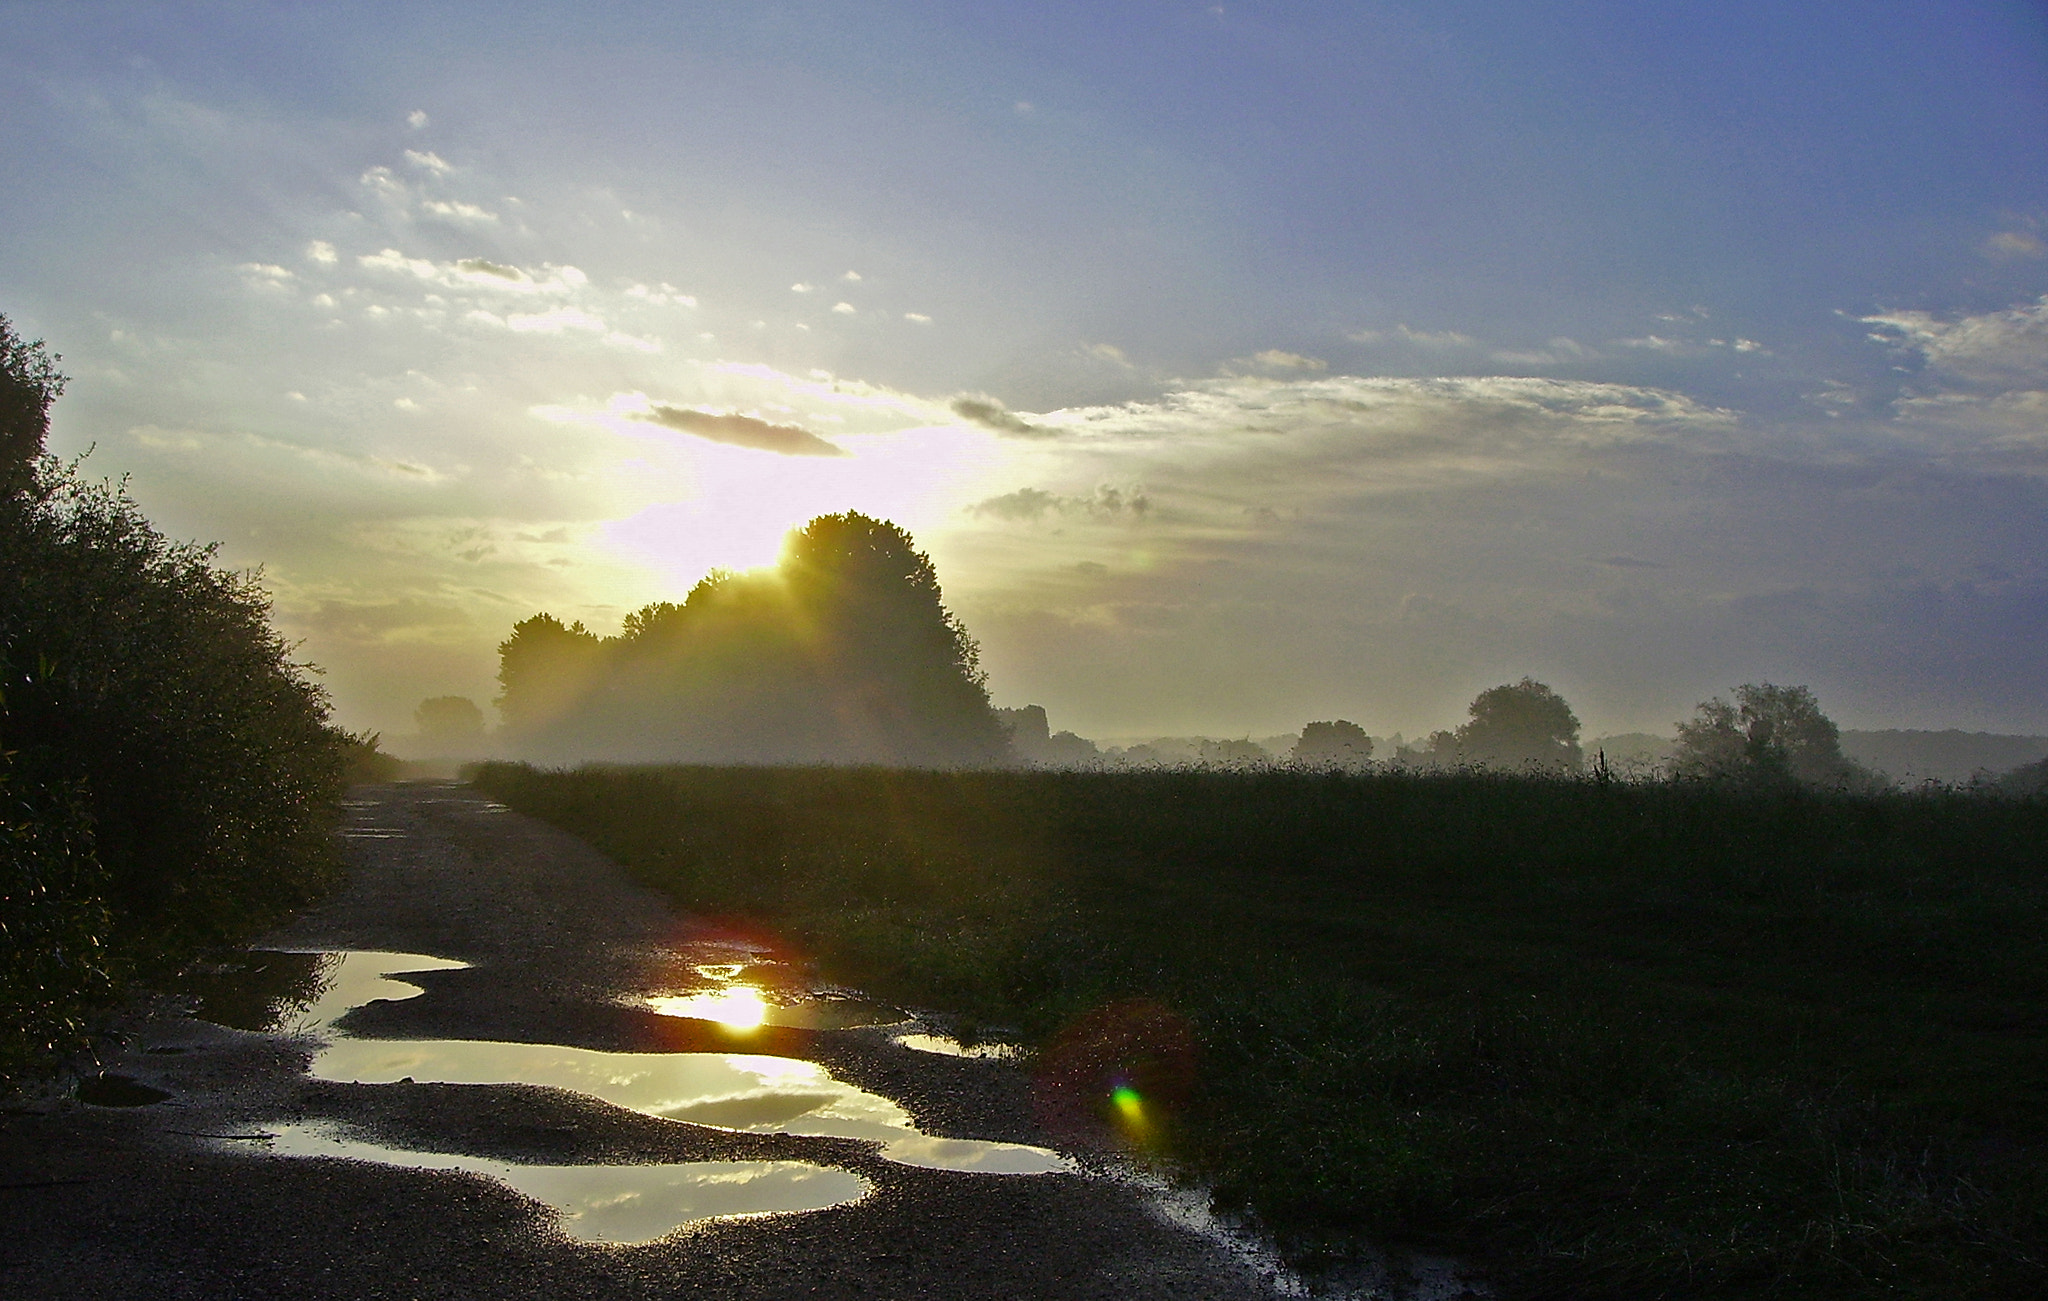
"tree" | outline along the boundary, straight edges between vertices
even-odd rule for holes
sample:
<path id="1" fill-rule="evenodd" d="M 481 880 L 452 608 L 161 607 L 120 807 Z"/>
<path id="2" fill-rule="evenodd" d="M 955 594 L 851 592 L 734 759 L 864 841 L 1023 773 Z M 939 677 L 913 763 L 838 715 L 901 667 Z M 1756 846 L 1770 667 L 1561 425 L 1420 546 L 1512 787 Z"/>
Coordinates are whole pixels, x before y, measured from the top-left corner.
<path id="1" fill-rule="evenodd" d="M 1837 787 L 1863 785 L 1872 778 L 1841 753 L 1838 728 L 1821 710 L 1811 689 L 1760 683 L 1735 687 L 1733 702 L 1718 696 L 1700 704 L 1692 721 L 1678 723 L 1673 768 L 1675 775 L 1687 778 Z"/>
<path id="2" fill-rule="evenodd" d="M 23 341 L 6 317 L 0 314 L 0 493 L 13 494 L 30 485 L 36 460 L 43 451 L 48 429 L 48 409 L 65 387 L 66 378 L 54 368 L 59 358 L 47 351 L 41 340 Z"/>
<path id="3" fill-rule="evenodd" d="M 428 744 L 449 747 L 455 750 L 473 750 L 482 745 L 485 729 L 485 718 L 480 708 L 470 698 L 450 695 L 423 700 L 414 712 L 415 723 L 422 740 Z"/>
<path id="4" fill-rule="evenodd" d="M 1480 693 L 1469 706 L 1470 719 L 1453 734 L 1453 745 L 1460 762 L 1482 766 L 1557 773 L 1578 772 L 1584 760 L 1579 742 L 1580 723 L 1566 701 L 1551 688 L 1526 676 L 1518 683 L 1501 685 Z"/>
<path id="5" fill-rule="evenodd" d="M 1356 769 L 1364 767 L 1373 753 L 1373 742 L 1360 726 L 1347 720 L 1341 720 L 1307 723 L 1301 737 L 1292 748 L 1290 756 L 1295 763 L 1314 767 Z"/>
<path id="6" fill-rule="evenodd" d="M 629 615 L 618 638 L 603 639 L 544 615 L 521 622 L 501 649 L 501 706 L 513 746 L 532 755 L 716 762 L 855 762 L 953 766 L 997 764 L 1010 757 L 1009 743 L 988 699 L 976 644 L 943 603 L 935 570 L 905 531 L 886 521 L 851 513 L 816 518 L 790 538 L 774 571 L 709 573 L 680 604 L 660 602 Z"/>

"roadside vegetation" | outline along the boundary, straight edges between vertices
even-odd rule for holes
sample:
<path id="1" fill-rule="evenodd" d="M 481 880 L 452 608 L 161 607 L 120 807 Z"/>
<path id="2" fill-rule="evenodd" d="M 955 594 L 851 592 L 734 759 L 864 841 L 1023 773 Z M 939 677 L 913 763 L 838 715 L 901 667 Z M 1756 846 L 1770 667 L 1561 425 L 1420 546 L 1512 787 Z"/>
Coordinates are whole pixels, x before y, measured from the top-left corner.
<path id="1" fill-rule="evenodd" d="M 270 624 L 268 601 L 253 575 L 220 569 L 209 548 L 171 541 L 155 530 L 120 487 L 94 483 L 42 451 L 49 407 L 64 385 L 51 356 L 0 319 L 0 1084 L 84 1046 L 90 1016 L 130 978 L 156 975 L 212 948 L 240 941 L 313 898 L 338 870 L 330 831 L 346 770 L 375 756 L 374 738 L 352 738 L 327 724 L 327 699 Z"/>
<path id="2" fill-rule="evenodd" d="M 493 763 L 477 779 L 494 796 L 587 838 L 692 911 L 748 919 L 812 953 L 830 975 L 885 996 L 1019 1028 L 1041 1049 L 1041 1071 L 1115 1128 L 1119 1096 L 1144 1098 L 1145 1126 L 1124 1133 L 1251 1210 L 1305 1263 L 1367 1241 L 1466 1254 L 1484 1262 L 1509 1297 L 2005 1297 L 2040 1294 L 2048 1270 L 2048 802 L 1968 792 L 1860 793 L 1771 779 L 1627 783 L 1588 777 L 1382 771 L 919 772 L 838 768 L 591 768 L 564 772 Z"/>

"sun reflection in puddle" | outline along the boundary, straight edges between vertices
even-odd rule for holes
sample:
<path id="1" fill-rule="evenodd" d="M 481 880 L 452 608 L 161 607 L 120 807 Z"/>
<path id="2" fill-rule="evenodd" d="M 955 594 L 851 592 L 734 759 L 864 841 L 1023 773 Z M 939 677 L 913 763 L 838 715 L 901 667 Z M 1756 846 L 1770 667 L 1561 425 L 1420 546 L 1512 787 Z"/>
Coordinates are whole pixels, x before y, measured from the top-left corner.
<path id="1" fill-rule="evenodd" d="M 1041 1174 L 1077 1170 L 1065 1157 L 1030 1145 L 932 1137 L 920 1132 L 897 1103 L 842 1082 L 814 1062 L 748 1054 L 606 1052 L 555 1045 L 472 1040 L 378 1040 L 353 1038 L 332 1028 L 345 1013 L 377 999 L 405 1000 L 423 992 L 403 974 L 464 968 L 467 963 L 415 954 L 362 951 L 316 955 L 299 996 L 276 999 L 275 1028 L 324 1040 L 309 1068 L 315 1079 L 346 1083 L 537 1084 L 570 1090 L 654 1117 L 735 1131 L 876 1141 L 882 1158 L 903 1165 L 989 1174 Z M 529 1166 L 458 1155 L 417 1152 L 337 1137 L 315 1127 L 291 1126 L 272 1146 L 287 1155 L 339 1155 L 420 1168 L 467 1169 L 489 1174 L 561 1209 L 566 1232 L 600 1241 L 643 1241 L 706 1217 L 834 1206 L 863 1194 L 868 1185 L 850 1173 L 792 1162 L 721 1162 L 690 1166 Z M 719 1008 L 747 1019 L 757 1010 L 764 1020 L 798 1008 L 774 1008 L 759 990 L 729 985 L 711 992 Z M 615 1223 L 595 1207 L 607 1197 L 643 1208 Z M 706 1188 L 748 1193 L 738 1201 L 718 1200 Z M 642 1237 L 619 1236 L 665 1220 Z M 823 1197 L 797 1206 L 777 1200 Z"/>
<path id="2" fill-rule="evenodd" d="M 644 1165 L 531 1165 L 458 1154 L 413 1151 L 348 1137 L 322 1125 L 285 1125 L 266 1145 L 273 1154 L 296 1157 L 335 1157 L 432 1170 L 458 1170 L 487 1175 L 557 1209 L 561 1231 L 578 1240 L 627 1245 L 649 1242 L 688 1224 L 707 1220 L 826 1209 L 859 1200 L 872 1190 L 870 1182 L 850 1172 L 793 1161 L 731 1161 Z"/>

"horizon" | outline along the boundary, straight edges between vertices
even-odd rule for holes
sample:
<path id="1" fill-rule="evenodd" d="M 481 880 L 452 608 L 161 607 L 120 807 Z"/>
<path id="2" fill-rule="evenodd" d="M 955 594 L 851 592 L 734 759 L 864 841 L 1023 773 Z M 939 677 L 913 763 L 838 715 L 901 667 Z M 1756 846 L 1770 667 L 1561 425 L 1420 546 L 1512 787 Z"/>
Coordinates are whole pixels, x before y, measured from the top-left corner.
<path id="1" fill-rule="evenodd" d="M 496 696 L 497 644 L 541 610 L 609 635 L 633 609 L 682 596 L 710 569 L 761 566 L 813 515 L 860 510 L 910 531 L 981 650 L 997 706 L 1044 705 L 1054 728 L 1092 738 L 1269 737 L 1341 717 L 1380 737 L 1455 727 L 1476 692 L 1530 675 L 1561 692 L 1590 736 L 1668 732 L 1700 702 L 1748 681 L 1808 685 L 1842 729 L 2048 734 L 2048 15 L 2022 2 L 1795 13 L 1752 3 L 1681 15 L 1598 2 L 1540 14 L 1504 4 L 996 9 L 911 4 L 759 10 L 629 4 L 594 16 L 538 5 L 420 11 L 6 4 L 0 204 L 0 313 L 64 358 L 50 450 L 129 487 L 155 522 L 265 576 L 279 628 L 322 670 L 343 726 L 401 735 L 424 698 Z"/>

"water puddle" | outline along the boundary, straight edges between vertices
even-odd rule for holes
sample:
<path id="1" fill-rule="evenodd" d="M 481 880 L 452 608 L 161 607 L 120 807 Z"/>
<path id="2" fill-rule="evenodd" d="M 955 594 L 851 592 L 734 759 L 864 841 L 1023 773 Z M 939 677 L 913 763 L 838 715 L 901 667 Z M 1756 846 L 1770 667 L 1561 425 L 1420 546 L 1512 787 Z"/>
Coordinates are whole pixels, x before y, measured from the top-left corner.
<path id="1" fill-rule="evenodd" d="M 903 1047 L 917 1051 L 942 1055 L 1002 1061 L 1018 1061 L 1024 1056 L 1023 1050 L 1019 1045 L 989 1042 L 968 1044 L 950 1036 L 925 1033 L 909 1033 L 893 1036 L 893 1042 Z"/>
<path id="2" fill-rule="evenodd" d="M 1027 1145 L 933 1137 L 919 1132 L 899 1105 L 836 1079 L 820 1065 L 798 1059 L 735 1053 L 636 1053 L 481 1040 L 385 1040 L 353 1038 L 334 1026 L 348 1012 L 379 999 L 402 1001 L 423 992 L 404 975 L 467 967 L 466 963 L 416 954 L 356 951 L 320 954 L 252 952 L 243 963 L 202 974 L 194 991 L 200 1016 L 226 1024 L 320 1038 L 309 1072 L 319 1080 L 366 1084 L 536 1084 L 569 1090 L 654 1117 L 734 1131 L 874 1141 L 889 1162 L 928 1168 L 1001 1175 L 1070 1172 L 1077 1168 L 1055 1152 Z M 314 1125 L 292 1125 L 272 1139 L 270 1150 L 283 1155 L 346 1157 L 423 1169 L 455 1169 L 487 1174 L 557 1208 L 565 1232 L 593 1241 L 643 1242 L 706 1218 L 821 1209 L 863 1197 L 872 1185 L 849 1172 L 798 1162 L 723 1162 L 638 1166 L 541 1166 L 389 1147 Z M 768 1019 L 770 1011 L 795 1011 L 806 1005 L 771 1009 L 761 991 L 726 985 L 708 993 L 763 1010 L 758 1024 L 789 1024 Z M 879 1015 L 855 999 L 825 999 L 820 1005 L 848 1004 L 844 1017 Z M 726 980 L 738 976 L 743 965 L 712 964 Z M 892 1023 L 902 1014 L 883 1008 Z"/>
<path id="3" fill-rule="evenodd" d="M 861 998 L 837 996 L 816 996 L 789 1003 L 774 1002 L 768 992 L 748 985 L 731 984 L 686 994 L 658 996 L 640 1000 L 641 1004 L 660 1015 L 713 1021 L 739 1031 L 765 1026 L 822 1030 L 837 1030 L 900 1024 L 909 1018 L 902 1010 Z"/>
<path id="4" fill-rule="evenodd" d="M 317 1124 L 284 1126 L 266 1145 L 272 1153 L 288 1156 L 345 1158 L 420 1169 L 469 1171 L 495 1178 L 529 1197 L 556 1207 L 562 1232 L 583 1241 L 636 1246 L 667 1235 L 687 1224 L 716 1219 L 818 1210 L 858 1201 L 873 1189 L 868 1181 L 850 1172 L 793 1161 L 730 1161 L 629 1166 L 609 1165 L 532 1165 L 457 1154 L 419 1152 L 352 1138 Z"/>

